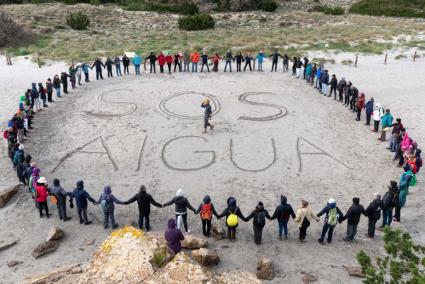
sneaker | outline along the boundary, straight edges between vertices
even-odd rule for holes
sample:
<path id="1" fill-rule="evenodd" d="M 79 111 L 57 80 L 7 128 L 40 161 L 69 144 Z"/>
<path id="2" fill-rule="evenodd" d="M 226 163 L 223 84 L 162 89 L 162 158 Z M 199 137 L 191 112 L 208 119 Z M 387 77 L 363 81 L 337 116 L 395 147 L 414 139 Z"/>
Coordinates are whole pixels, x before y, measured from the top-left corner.
<path id="1" fill-rule="evenodd" d="M 284 236 L 285 240 L 288 240 L 288 236 L 286 235 Z"/>
<path id="2" fill-rule="evenodd" d="M 327 243 L 330 244 L 331 244 L 332 241 L 331 240 L 327 240 Z"/>
<path id="3" fill-rule="evenodd" d="M 324 243 L 324 241 L 322 239 L 318 239 L 318 242 L 323 245 Z"/>
<path id="4" fill-rule="evenodd" d="M 83 224 L 85 222 L 82 220 L 80 220 L 80 224 Z"/>
<path id="5" fill-rule="evenodd" d="M 189 230 L 186 232 L 189 234 L 192 232 Z"/>
<path id="6" fill-rule="evenodd" d="M 92 221 L 88 221 L 84 223 L 84 225 L 88 225 L 92 224 Z"/>
<path id="7" fill-rule="evenodd" d="M 108 229 L 109 225 L 104 225 L 104 229 Z"/>
<path id="8" fill-rule="evenodd" d="M 71 217 L 67 217 L 62 220 L 65 222 L 69 220 L 73 218 Z"/>
<path id="9" fill-rule="evenodd" d="M 112 229 L 115 229 L 119 227 L 119 225 L 118 224 L 114 224 L 112 227 Z"/>

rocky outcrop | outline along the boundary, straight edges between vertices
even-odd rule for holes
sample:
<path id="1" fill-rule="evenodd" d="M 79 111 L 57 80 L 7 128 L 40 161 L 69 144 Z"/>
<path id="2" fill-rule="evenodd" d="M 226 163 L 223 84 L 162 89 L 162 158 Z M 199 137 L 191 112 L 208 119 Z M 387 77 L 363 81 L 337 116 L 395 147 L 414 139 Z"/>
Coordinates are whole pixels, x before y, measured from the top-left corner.
<path id="1" fill-rule="evenodd" d="M 257 275 L 258 279 L 271 280 L 272 280 L 274 276 L 273 269 L 273 264 L 271 259 L 267 257 L 263 256 L 259 256 L 258 258 L 257 256 Z"/>
<path id="2" fill-rule="evenodd" d="M 206 239 L 200 238 L 190 235 L 185 235 L 185 238 L 181 243 L 182 248 L 191 249 L 195 249 L 204 248 L 208 246 L 208 242 Z"/>
<path id="3" fill-rule="evenodd" d="M 31 253 L 34 258 L 37 258 L 43 255 L 47 254 L 56 250 L 59 246 L 59 242 L 55 241 L 46 241 L 36 246 Z"/>
<path id="4" fill-rule="evenodd" d="M 63 230 L 57 227 L 52 227 L 50 230 L 46 240 L 47 242 L 50 241 L 57 241 L 61 239 L 65 236 L 65 234 Z"/>
<path id="5" fill-rule="evenodd" d="M 233 284 L 237 283 L 252 284 L 259 284 L 263 282 L 257 278 L 254 274 L 245 271 L 235 270 L 234 271 L 226 272 L 219 274 L 214 276 L 214 283 L 221 284 Z"/>
<path id="6" fill-rule="evenodd" d="M 75 274 L 81 274 L 82 272 L 81 264 L 73 264 L 71 265 L 64 266 L 56 269 L 47 273 L 37 275 L 26 278 L 23 282 L 23 284 L 40 284 L 55 283 L 60 281 L 62 283 L 75 283 Z M 68 278 L 70 280 L 64 280 Z"/>
<path id="7" fill-rule="evenodd" d="M 200 248 L 200 249 L 192 251 L 191 253 L 191 257 L 196 261 L 201 264 L 207 266 L 213 265 L 217 265 L 220 261 L 220 259 L 217 253 L 213 251 L 211 251 L 205 248 Z"/>
<path id="8" fill-rule="evenodd" d="M 18 193 L 20 186 L 18 185 L 11 187 L 4 187 L 0 188 L 0 208 L 4 207 L 14 195 Z"/>
<path id="9" fill-rule="evenodd" d="M 224 228 L 221 224 L 217 223 L 215 223 L 212 225 L 211 232 L 212 236 L 218 240 L 224 239 L 225 237 L 225 233 L 226 233 Z"/>

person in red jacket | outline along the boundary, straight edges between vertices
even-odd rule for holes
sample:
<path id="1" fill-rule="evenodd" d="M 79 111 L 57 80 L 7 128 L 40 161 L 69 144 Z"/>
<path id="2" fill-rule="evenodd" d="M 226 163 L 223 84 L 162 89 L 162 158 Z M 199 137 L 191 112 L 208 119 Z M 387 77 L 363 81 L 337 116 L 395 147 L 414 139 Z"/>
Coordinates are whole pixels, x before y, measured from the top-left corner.
<path id="1" fill-rule="evenodd" d="M 44 208 L 46 215 L 47 218 L 51 217 L 50 216 L 47 204 L 47 198 L 49 195 L 49 193 L 47 189 L 47 182 L 46 178 L 42 177 L 40 177 L 37 181 L 35 188 L 36 193 L 35 194 L 36 201 L 38 206 L 40 217 L 41 218 L 44 216 L 43 211 Z"/>
<path id="2" fill-rule="evenodd" d="M 214 72 L 218 72 L 218 67 L 219 63 L 222 58 L 223 57 L 221 57 L 217 54 L 215 54 L 212 58 L 213 63 L 213 67 L 212 71 Z"/>
<path id="3" fill-rule="evenodd" d="M 164 65 L 166 62 L 166 58 L 162 52 L 161 51 L 157 58 L 158 59 L 158 63 L 160 66 L 160 73 L 163 73 L 164 71 Z"/>
<path id="4" fill-rule="evenodd" d="M 171 68 L 173 61 L 173 56 L 169 54 L 167 54 L 165 58 L 168 68 L 169 74 L 171 74 Z"/>
<path id="5" fill-rule="evenodd" d="M 356 121 L 360 121 L 361 114 L 362 110 L 365 106 L 365 97 L 364 93 L 360 93 L 360 95 L 357 100 L 356 104 L 357 116 Z"/>

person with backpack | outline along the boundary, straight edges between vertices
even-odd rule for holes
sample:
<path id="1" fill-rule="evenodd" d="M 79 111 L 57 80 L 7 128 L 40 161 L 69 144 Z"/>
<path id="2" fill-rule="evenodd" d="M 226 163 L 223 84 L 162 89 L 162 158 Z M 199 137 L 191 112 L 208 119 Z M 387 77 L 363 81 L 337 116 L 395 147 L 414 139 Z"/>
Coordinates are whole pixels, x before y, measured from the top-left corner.
<path id="1" fill-rule="evenodd" d="M 49 194 L 47 187 L 47 181 L 44 177 L 40 177 L 36 182 L 35 191 L 35 198 L 38 205 L 39 213 L 41 219 L 44 215 L 43 213 L 43 209 L 44 209 L 46 217 L 49 218 L 50 216 L 47 204 L 47 198 Z"/>
<path id="2" fill-rule="evenodd" d="M 184 240 L 184 236 L 179 228 L 176 228 L 176 223 L 175 219 L 169 219 L 167 223 L 168 228 L 165 232 L 164 236 L 166 241 L 167 241 L 167 246 L 172 252 L 176 254 L 180 252 L 181 250 L 181 241 Z"/>
<path id="3" fill-rule="evenodd" d="M 355 241 L 355 237 L 357 233 L 357 228 L 362 214 L 365 215 L 365 211 L 363 206 L 360 203 L 360 199 L 356 197 L 352 199 L 353 203 L 346 213 L 344 217 L 340 219 L 342 223 L 345 220 L 347 220 L 347 234 L 345 238 L 344 237 L 344 241 L 351 242 Z"/>
<path id="4" fill-rule="evenodd" d="M 202 227 L 203 235 L 207 237 L 211 236 L 210 235 L 211 225 L 212 215 L 216 216 L 217 219 L 219 216 L 216 211 L 213 204 L 211 203 L 211 199 L 209 195 L 206 195 L 203 199 L 203 203 L 200 204 L 198 208 L 195 212 L 195 214 L 200 214 L 201 219 L 202 223 Z"/>
<path id="5" fill-rule="evenodd" d="M 175 204 L 175 209 L 177 228 L 181 229 L 180 228 L 182 219 L 184 227 L 187 233 L 190 233 L 190 230 L 188 229 L 187 220 L 187 209 L 191 210 L 191 211 L 195 212 L 196 210 L 189 202 L 187 198 L 184 196 L 183 191 L 182 189 L 178 189 L 176 193 L 176 196 L 173 198 L 168 202 L 163 204 L 162 206 L 163 208 L 173 204 Z"/>
<path id="6" fill-rule="evenodd" d="M 390 186 L 388 186 L 388 190 L 384 195 L 382 198 L 381 208 L 383 217 L 382 222 L 381 228 L 383 228 L 386 226 L 391 226 L 391 224 L 393 217 L 393 210 L 396 205 L 397 205 L 398 201 L 398 185 L 396 181 L 390 181 Z"/>
<path id="7" fill-rule="evenodd" d="M 154 199 L 151 195 L 147 193 L 145 185 L 141 185 L 139 192 L 127 201 L 123 203 L 127 205 L 137 201 L 138 207 L 139 216 L 138 223 L 140 229 L 142 229 L 145 224 L 145 227 L 146 231 L 150 231 L 151 227 L 150 226 L 150 212 L 151 204 L 157 207 L 162 208 L 162 204 L 158 203 Z"/>
<path id="8" fill-rule="evenodd" d="M 226 60 L 225 65 L 224 72 L 228 71 L 227 70 L 227 66 L 229 66 L 230 70 L 230 72 L 232 72 L 232 68 L 231 64 L 234 59 L 232 55 L 232 53 L 230 49 L 228 49 L 225 55 L 225 62 Z M 219 57 L 220 58 L 222 58 L 218 56 L 218 54 L 215 55 Z"/>
<path id="9" fill-rule="evenodd" d="M 16 170 L 17 176 L 20 182 L 24 183 L 23 170 L 23 164 L 25 160 L 24 145 L 22 144 L 20 144 L 17 151 L 15 151 L 13 159 L 13 165 Z"/>
<path id="10" fill-rule="evenodd" d="M 310 220 L 316 220 L 317 223 L 321 219 L 319 219 L 310 207 L 308 202 L 304 200 L 301 200 L 301 202 L 300 206 L 297 211 L 296 214 L 295 222 L 298 223 L 299 229 L 299 240 L 300 242 L 304 242 L 307 232 L 308 227 L 310 226 Z"/>
<path id="11" fill-rule="evenodd" d="M 115 222 L 114 212 L 115 208 L 115 204 L 123 204 L 125 203 L 121 201 L 116 198 L 112 193 L 111 187 L 107 184 L 104 188 L 103 192 L 100 196 L 98 201 L 94 205 L 100 204 L 104 214 L 104 220 L 103 225 L 106 230 L 109 226 L 109 219 L 113 229 L 117 229 L 119 225 Z"/>
<path id="12" fill-rule="evenodd" d="M 375 234 L 375 230 L 377 221 L 381 218 L 381 212 L 382 202 L 381 197 L 379 194 L 375 193 L 374 195 L 374 199 L 373 200 L 365 210 L 365 214 L 368 218 L 368 231 L 367 236 L 372 239 L 374 238 Z"/>
<path id="13" fill-rule="evenodd" d="M 407 198 L 409 187 L 411 185 L 413 185 L 414 179 L 414 174 L 413 174 L 409 165 L 405 165 L 403 169 L 404 169 L 404 171 L 400 178 L 399 185 L 398 197 L 396 206 L 395 207 L 395 215 L 393 221 L 398 222 L 400 222 L 401 214 L 401 210 L 405 205 Z"/>
<path id="14" fill-rule="evenodd" d="M 246 222 L 246 219 L 240 209 L 237 205 L 236 199 L 230 196 L 227 200 L 227 207 L 217 218 L 219 219 L 223 217 L 226 217 L 226 225 L 228 229 L 228 237 L 231 242 L 236 240 L 236 230 L 238 226 L 238 218 L 240 218 L 244 221 Z"/>
<path id="15" fill-rule="evenodd" d="M 251 219 L 253 219 L 254 241 L 257 245 L 260 245 L 262 241 L 262 232 L 266 222 L 266 218 L 270 220 L 271 218 L 267 210 L 264 209 L 264 205 L 260 200 L 257 205 L 255 209 L 251 214 L 246 217 L 246 222 L 247 222 Z"/>
<path id="16" fill-rule="evenodd" d="M 277 219 L 278 223 L 279 233 L 279 239 L 282 240 L 282 234 L 284 234 L 284 237 L 286 241 L 287 239 L 288 233 L 288 229 L 287 225 L 290 217 L 294 219 L 296 218 L 295 213 L 291 205 L 287 203 L 287 197 L 282 195 L 280 199 L 281 205 L 277 206 L 271 218 L 271 220 Z"/>
<path id="17" fill-rule="evenodd" d="M 52 203 L 56 204 L 57 206 L 58 211 L 59 219 L 64 221 L 65 222 L 71 219 L 71 217 L 68 217 L 66 211 L 66 205 L 67 197 L 68 195 L 71 199 L 72 197 L 72 192 L 68 192 L 63 189 L 60 184 L 60 180 L 58 179 L 54 179 L 53 182 L 53 186 L 50 191 L 51 196 L 52 195 L 51 199 Z"/>
<path id="18" fill-rule="evenodd" d="M 77 211 L 80 223 L 81 224 L 87 225 L 92 224 L 92 221 L 89 221 L 87 215 L 87 209 L 88 205 L 87 201 L 94 203 L 92 204 L 96 204 L 96 200 L 92 198 L 88 192 L 84 189 L 84 183 L 82 180 L 77 182 L 76 187 L 73 191 L 73 197 L 76 201 Z"/>
<path id="19" fill-rule="evenodd" d="M 331 198 L 328 202 L 326 206 L 317 214 L 317 217 L 321 217 L 324 213 L 325 214 L 325 218 L 324 223 L 321 234 L 321 236 L 318 240 L 319 244 L 324 244 L 324 240 L 326 236 L 326 232 L 328 234 L 327 239 L 327 243 L 329 244 L 332 242 L 333 232 L 339 220 L 344 216 L 340 209 L 336 206 L 336 202 L 335 200 Z"/>

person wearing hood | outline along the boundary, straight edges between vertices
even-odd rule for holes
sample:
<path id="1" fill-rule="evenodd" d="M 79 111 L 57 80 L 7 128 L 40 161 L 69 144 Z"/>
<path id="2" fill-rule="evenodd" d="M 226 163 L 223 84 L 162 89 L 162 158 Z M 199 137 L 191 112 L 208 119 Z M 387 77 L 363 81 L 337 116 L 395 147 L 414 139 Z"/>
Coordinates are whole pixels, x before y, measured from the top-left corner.
<path id="1" fill-rule="evenodd" d="M 52 198 L 53 204 L 55 201 L 57 206 L 59 217 L 59 219 L 64 221 L 65 222 L 71 219 L 71 217 L 68 217 L 66 211 L 66 198 L 68 195 L 71 199 L 72 197 L 72 192 L 68 192 L 63 189 L 60 184 L 60 180 L 58 179 L 54 179 L 53 182 L 53 186 L 50 191 L 50 194 L 54 196 L 54 198 Z"/>
<path id="2" fill-rule="evenodd" d="M 282 195 L 280 199 L 282 203 L 278 206 L 277 206 L 271 218 L 271 220 L 277 219 L 278 223 L 279 231 L 279 239 L 282 240 L 282 234 L 284 233 L 285 240 L 287 239 L 288 233 L 288 229 L 287 225 L 290 217 L 295 218 L 295 213 L 291 205 L 287 203 L 287 197 Z"/>
<path id="3" fill-rule="evenodd" d="M 135 69 L 135 74 L 137 75 L 141 75 L 140 71 L 140 67 L 142 63 L 142 57 L 140 55 L 136 54 L 135 55 L 132 61 Z"/>
<path id="4" fill-rule="evenodd" d="M 263 71 L 262 68 L 263 62 L 265 58 L 267 58 L 265 54 L 264 55 L 263 51 L 261 51 L 257 54 L 256 58 L 255 58 L 258 63 L 257 71 Z M 255 68 L 255 60 L 254 62 L 254 70 Z"/>
<path id="5" fill-rule="evenodd" d="M 317 214 L 317 217 L 321 217 L 324 213 L 325 215 L 324 226 L 323 225 L 321 236 L 318 240 L 319 244 L 324 244 L 324 240 L 326 236 L 326 232 L 328 234 L 327 238 L 327 242 L 330 244 L 332 241 L 333 233 L 336 226 L 339 220 L 344 216 L 340 209 L 336 206 L 336 202 L 335 200 L 331 198 L 328 202 L 326 206 Z"/>
<path id="6" fill-rule="evenodd" d="M 124 75 L 126 74 L 129 75 L 129 71 L 130 59 L 125 53 L 122 57 L 122 59 Z"/>
<path id="7" fill-rule="evenodd" d="M 127 205 L 137 201 L 138 207 L 139 216 L 138 223 L 140 229 L 142 229 L 145 224 L 145 227 L 146 231 L 149 231 L 151 227 L 150 226 L 150 212 L 151 204 L 157 207 L 162 208 L 162 205 L 154 200 L 154 199 L 151 195 L 147 193 L 145 185 L 141 185 L 139 192 L 127 201 L 123 203 Z"/>
<path id="8" fill-rule="evenodd" d="M 231 64 L 233 59 L 234 61 L 234 58 L 233 58 L 231 50 L 230 49 L 228 50 L 227 51 L 225 55 L 225 62 L 226 60 L 225 65 L 224 72 L 228 71 L 227 70 L 227 66 L 229 66 L 230 70 L 230 72 L 232 72 L 232 68 Z M 217 55 L 217 54 L 215 55 L 219 57 L 220 58 L 222 58 Z"/>
<path id="9" fill-rule="evenodd" d="M 166 230 L 164 235 L 167 242 L 167 246 L 172 252 L 176 254 L 180 252 L 181 250 L 181 241 L 184 240 L 184 236 L 179 228 L 176 228 L 176 223 L 175 219 L 169 219 L 167 223 L 168 228 Z"/>
<path id="10" fill-rule="evenodd" d="M 206 195 L 203 199 L 203 203 L 200 204 L 198 208 L 195 212 L 195 214 L 200 214 L 201 219 L 202 223 L 202 227 L 203 235 L 207 237 L 211 236 L 210 235 L 211 225 L 212 215 L 216 216 L 218 219 L 218 215 L 214 207 L 213 203 L 211 203 L 211 199 L 209 195 Z"/>
<path id="11" fill-rule="evenodd" d="M 382 198 L 381 208 L 383 217 L 382 222 L 381 228 L 383 228 L 386 226 L 391 226 L 391 224 L 393 216 L 393 209 L 398 203 L 398 185 L 396 181 L 390 181 L 390 186 L 388 186 L 388 190 L 384 195 Z"/>
<path id="12" fill-rule="evenodd" d="M 89 221 L 87 215 L 88 200 L 94 204 L 96 203 L 95 199 L 92 198 L 89 194 L 84 188 L 84 182 L 82 181 L 78 181 L 76 185 L 76 187 L 73 191 L 73 195 L 72 195 L 75 199 L 76 201 L 77 211 L 80 223 L 81 224 L 89 225 L 93 221 Z"/>
<path id="13" fill-rule="evenodd" d="M 70 77 L 66 72 L 62 72 L 60 77 L 63 89 L 63 92 L 66 94 L 68 94 L 68 78 Z"/>
<path id="14" fill-rule="evenodd" d="M 230 241 L 235 241 L 236 237 L 236 229 L 238 225 L 238 218 L 240 218 L 244 221 L 246 222 L 246 219 L 240 209 L 237 205 L 236 199 L 230 196 L 227 200 L 227 208 L 218 216 L 218 220 L 219 219 L 223 217 L 226 217 L 226 225 L 228 229 L 228 237 Z"/>
<path id="15" fill-rule="evenodd" d="M 373 113 L 374 127 L 373 131 L 376 132 L 378 132 L 380 123 L 381 117 L 384 116 L 384 110 L 378 102 L 374 107 Z"/>
<path id="16" fill-rule="evenodd" d="M 161 206 L 166 207 L 170 205 L 175 204 L 175 210 L 177 226 L 179 229 L 181 225 L 180 223 L 180 219 L 182 219 L 185 230 L 188 234 L 191 231 L 188 229 L 187 220 L 187 209 L 191 210 L 191 211 L 195 212 L 196 210 L 189 202 L 187 198 L 184 196 L 183 191 L 182 189 L 178 189 L 176 193 L 176 196 L 168 202 Z"/>
<path id="17" fill-rule="evenodd" d="M 339 82 L 338 81 L 337 88 L 339 97 L 339 101 L 342 102 L 343 102 L 343 96 L 345 87 L 346 89 L 347 83 L 344 77 L 343 76 Z"/>
<path id="18" fill-rule="evenodd" d="M 373 113 L 374 109 L 374 99 L 372 98 L 370 98 L 366 104 L 365 106 L 366 120 L 366 124 L 364 125 L 370 125 L 371 117 Z"/>
<path id="19" fill-rule="evenodd" d="M 158 60 L 158 61 L 160 68 L 160 73 L 164 73 L 164 66 L 166 62 L 166 58 L 164 54 L 161 52 L 160 52 L 157 58 Z"/>
<path id="20" fill-rule="evenodd" d="M 115 208 L 115 204 L 125 204 L 125 203 L 117 199 L 112 193 L 111 187 L 109 185 L 105 185 L 107 186 L 104 186 L 103 192 L 100 196 L 98 201 L 94 205 L 100 204 L 104 214 L 104 229 L 107 229 L 109 226 L 109 220 L 110 220 L 112 228 L 114 229 L 118 228 L 119 225 L 115 222 L 114 213 Z"/>
<path id="21" fill-rule="evenodd" d="M 257 245 L 260 245 L 262 241 L 262 232 L 266 222 L 266 218 L 270 220 L 271 218 L 267 210 L 264 209 L 264 205 L 260 200 L 257 205 L 253 212 L 252 213 L 246 217 L 246 222 L 253 218 L 254 241 Z"/>
<path id="22" fill-rule="evenodd" d="M 357 116 L 356 121 L 360 121 L 361 117 L 361 113 L 363 109 L 365 106 L 365 96 L 363 92 L 361 92 L 356 102 L 356 106 Z"/>
<path id="23" fill-rule="evenodd" d="M 206 66 L 208 72 L 210 72 L 208 64 L 209 56 L 205 53 L 207 52 L 203 52 L 203 53 L 200 58 L 201 58 L 201 68 L 200 72 L 204 72 L 203 71 L 204 66 Z"/>
<path id="24" fill-rule="evenodd" d="M 297 211 L 296 215 L 295 222 L 298 223 L 299 229 L 299 241 L 303 243 L 307 234 L 307 230 L 310 225 L 310 220 L 314 219 L 318 223 L 320 219 L 318 218 L 310 207 L 308 202 L 304 200 L 301 200 L 301 203 Z"/>
<path id="25" fill-rule="evenodd" d="M 24 183 L 25 185 L 25 182 L 23 174 L 24 170 L 23 165 L 25 160 L 24 145 L 22 144 L 20 144 L 17 151 L 15 151 L 13 159 L 13 165 L 16 170 L 17 176 L 20 182 Z"/>
<path id="26" fill-rule="evenodd" d="M 39 97 L 40 97 L 39 91 L 38 91 L 36 83 L 32 83 L 31 94 L 31 100 L 34 112 L 35 112 L 41 108 L 41 105 Z"/>
<path id="27" fill-rule="evenodd" d="M 37 180 L 38 180 L 40 176 L 40 170 L 39 168 L 35 166 L 32 171 L 31 175 L 29 179 L 28 188 L 30 193 L 31 192 L 33 194 L 33 198 L 35 198 L 35 192 Z"/>
<path id="28" fill-rule="evenodd" d="M 47 218 L 51 217 L 50 216 L 47 204 L 47 198 L 49 194 L 47 187 L 47 181 L 44 177 L 40 177 L 36 182 L 35 191 L 35 196 L 39 211 L 40 217 L 41 218 L 44 216 L 43 211 L 44 208 L 46 215 Z"/>
<path id="29" fill-rule="evenodd" d="M 400 222 L 401 214 L 401 210 L 405 205 L 406 202 L 410 184 L 414 176 L 409 165 L 405 165 L 403 168 L 404 170 L 403 174 L 400 177 L 399 186 L 398 197 L 398 201 L 395 207 L 395 213 L 394 220 L 392 221 Z"/>
<path id="30" fill-rule="evenodd" d="M 354 197 L 352 206 L 349 208 L 345 215 L 341 220 L 341 222 L 347 219 L 347 234 L 343 241 L 346 241 L 351 242 L 355 241 L 355 237 L 357 233 L 357 228 L 362 214 L 365 215 L 365 211 L 363 206 L 360 203 L 360 199 L 356 197 Z"/>
<path id="31" fill-rule="evenodd" d="M 368 231 L 367 236 L 372 239 L 374 238 L 375 234 L 375 230 L 377 221 L 381 218 L 381 210 L 382 204 L 381 195 L 374 193 L 374 198 L 365 211 L 365 214 L 368 218 Z"/>
<path id="32" fill-rule="evenodd" d="M 381 129 L 382 127 L 381 133 L 381 137 L 377 139 L 382 142 L 386 141 L 386 132 L 393 123 L 393 117 L 391 113 L 390 114 L 390 109 L 387 109 L 386 108 L 385 113 L 381 118 Z"/>

